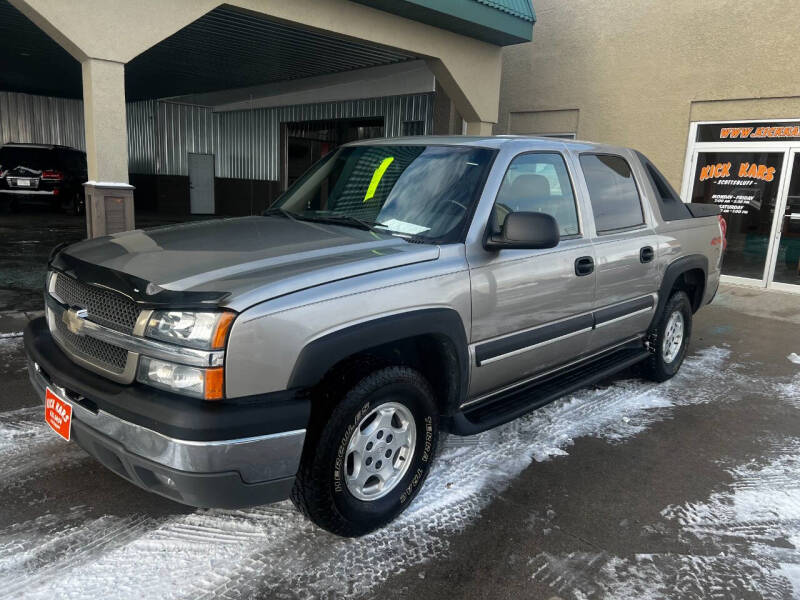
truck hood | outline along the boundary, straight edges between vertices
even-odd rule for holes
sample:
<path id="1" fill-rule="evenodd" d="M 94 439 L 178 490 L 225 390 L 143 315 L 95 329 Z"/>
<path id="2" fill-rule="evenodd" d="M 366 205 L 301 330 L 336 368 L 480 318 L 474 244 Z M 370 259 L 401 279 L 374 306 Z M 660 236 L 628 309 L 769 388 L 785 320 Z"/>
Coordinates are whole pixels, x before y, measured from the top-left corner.
<path id="1" fill-rule="evenodd" d="M 147 293 L 153 303 L 159 303 L 159 293 L 166 291 L 165 296 L 188 292 L 218 293 L 223 305 L 243 307 L 303 289 L 376 271 L 437 259 L 440 252 L 438 246 L 410 243 L 400 238 L 344 226 L 294 220 L 281 217 L 244 217 L 195 222 L 146 230 L 129 231 L 73 244 L 63 251 L 67 264 L 83 266 L 75 270 L 82 279 L 92 278 L 90 274 L 97 266 L 147 282 Z M 147 298 L 139 297 L 139 302 L 148 302 Z"/>

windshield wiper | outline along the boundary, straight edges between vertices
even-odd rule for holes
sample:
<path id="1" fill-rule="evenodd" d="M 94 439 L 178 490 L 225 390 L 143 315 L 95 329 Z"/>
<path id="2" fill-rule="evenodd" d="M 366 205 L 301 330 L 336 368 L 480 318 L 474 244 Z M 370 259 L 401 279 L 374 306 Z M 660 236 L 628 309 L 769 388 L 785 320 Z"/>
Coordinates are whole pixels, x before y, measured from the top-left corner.
<path id="1" fill-rule="evenodd" d="M 335 224 L 356 227 L 363 230 L 381 233 L 386 233 L 388 232 L 377 229 L 374 224 L 355 216 L 343 214 L 325 214 L 319 215 L 295 213 L 282 208 L 277 207 L 265 210 L 262 214 L 264 216 L 281 216 L 295 220 Z"/>
<path id="2" fill-rule="evenodd" d="M 369 231 L 382 232 L 376 228 L 374 224 L 355 216 L 340 214 L 333 214 L 308 217 L 311 219 L 338 224 L 354 226 Z"/>
<path id="3" fill-rule="evenodd" d="M 420 244 L 433 244 L 437 243 L 437 240 L 414 234 L 409 234 L 397 232 L 390 232 L 392 236 L 400 238 L 409 243 Z"/>

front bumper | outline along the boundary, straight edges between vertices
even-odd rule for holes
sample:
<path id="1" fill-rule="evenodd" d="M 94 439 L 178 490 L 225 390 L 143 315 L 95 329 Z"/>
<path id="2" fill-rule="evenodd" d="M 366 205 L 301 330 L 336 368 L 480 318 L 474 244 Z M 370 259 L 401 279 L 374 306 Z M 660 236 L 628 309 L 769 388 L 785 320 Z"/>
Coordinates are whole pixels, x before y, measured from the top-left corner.
<path id="1" fill-rule="evenodd" d="M 224 439 L 179 439 L 116 415 L 103 408 L 113 408 L 114 392 L 127 388 L 126 400 L 136 402 L 135 394 L 129 388 L 103 380 L 102 388 L 97 385 L 98 376 L 71 363 L 54 343 L 43 320 L 37 319 L 24 331 L 30 381 L 43 400 L 48 386 L 73 404 L 72 440 L 111 470 L 140 487 L 191 506 L 230 508 L 256 505 L 287 499 L 291 491 L 302 451 L 305 435 L 305 427 L 273 432 L 265 426 L 269 433 Z M 209 438 L 210 432 L 206 428 L 192 431 L 192 437 Z M 153 390 L 146 390 L 146 401 L 152 401 Z M 284 405 L 275 402 L 275 408 L 285 414 Z M 163 394 L 165 404 L 175 401 L 167 394 Z M 199 405 L 195 401 L 184 404 L 187 408 Z"/>

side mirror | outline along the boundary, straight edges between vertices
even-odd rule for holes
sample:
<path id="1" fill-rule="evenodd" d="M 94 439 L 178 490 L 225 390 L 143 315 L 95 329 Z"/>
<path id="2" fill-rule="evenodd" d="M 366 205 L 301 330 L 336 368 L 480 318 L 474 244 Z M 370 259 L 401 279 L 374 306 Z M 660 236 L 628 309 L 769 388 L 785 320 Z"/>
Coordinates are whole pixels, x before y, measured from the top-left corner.
<path id="1" fill-rule="evenodd" d="M 543 249 L 555 247 L 559 244 L 560 236 L 558 225 L 556 219 L 548 214 L 533 212 L 511 212 L 506 217 L 501 235 L 490 236 L 484 244 L 486 248 L 495 250 L 504 249 Z"/>

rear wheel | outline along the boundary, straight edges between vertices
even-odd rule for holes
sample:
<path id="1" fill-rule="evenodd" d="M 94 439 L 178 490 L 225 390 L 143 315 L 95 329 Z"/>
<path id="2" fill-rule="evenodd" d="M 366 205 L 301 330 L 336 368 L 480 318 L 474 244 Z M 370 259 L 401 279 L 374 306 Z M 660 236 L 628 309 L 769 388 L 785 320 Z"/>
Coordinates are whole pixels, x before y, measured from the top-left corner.
<path id="1" fill-rule="evenodd" d="M 67 213 L 74 216 L 79 216 L 84 214 L 85 207 L 83 194 L 79 192 L 77 194 L 76 192 L 66 208 Z"/>
<path id="2" fill-rule="evenodd" d="M 685 357 L 692 326 L 692 308 L 687 294 L 683 291 L 676 291 L 670 297 L 666 304 L 659 320 L 650 334 L 649 339 L 651 344 L 652 354 L 644 366 L 644 372 L 647 377 L 655 381 L 664 381 L 674 376 L 678 371 Z"/>
<path id="3" fill-rule="evenodd" d="M 311 429 L 291 499 L 300 510 L 319 526 L 338 535 L 349 536 L 363 535 L 388 523 L 407 508 L 421 487 L 432 463 L 438 439 L 438 412 L 430 386 L 421 374 L 407 367 L 387 367 L 367 375 L 346 393 L 323 425 Z"/>

